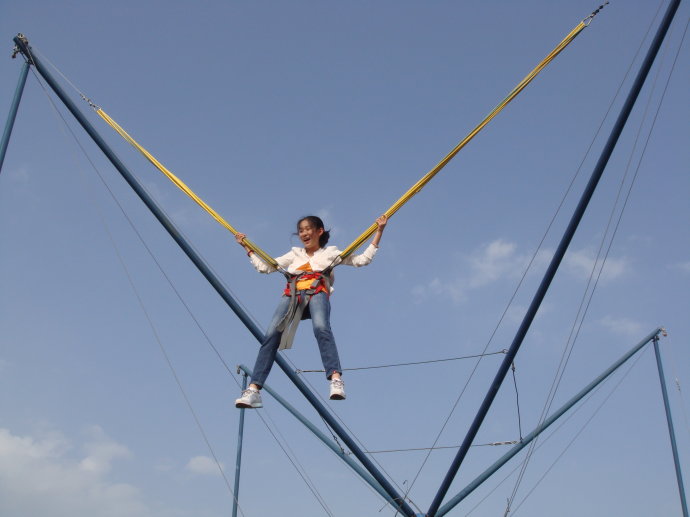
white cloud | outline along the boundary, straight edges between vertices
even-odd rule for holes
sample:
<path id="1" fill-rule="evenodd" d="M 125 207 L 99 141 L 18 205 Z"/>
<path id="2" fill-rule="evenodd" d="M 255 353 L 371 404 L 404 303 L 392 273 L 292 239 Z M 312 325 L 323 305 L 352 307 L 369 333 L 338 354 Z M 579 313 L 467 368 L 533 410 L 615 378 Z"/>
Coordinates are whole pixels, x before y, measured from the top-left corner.
<path id="1" fill-rule="evenodd" d="M 185 468 L 194 474 L 203 475 L 221 475 L 217 464 L 212 458 L 205 456 L 196 456 L 191 458 Z"/>
<path id="2" fill-rule="evenodd" d="M 448 278 L 442 281 L 437 277 L 435 277 L 425 285 L 417 285 L 412 288 L 413 297 L 420 302 L 425 299 L 428 295 L 439 296 L 445 296 L 449 297 L 455 302 L 459 302 L 467 299 L 465 294 L 466 288 L 465 282 L 462 278 L 450 279 Z"/>
<path id="3" fill-rule="evenodd" d="M 84 448 L 88 455 L 79 463 L 82 470 L 99 474 L 110 472 L 112 461 L 117 458 L 126 458 L 131 456 L 130 452 L 126 447 L 111 440 L 107 437 L 101 428 L 97 426 L 93 426 L 89 431 L 92 436 L 92 440 L 85 444 Z"/>
<path id="4" fill-rule="evenodd" d="M 412 291 L 415 296 L 422 298 L 428 294 L 447 296 L 457 303 L 468 299 L 468 292 L 496 282 L 511 280 L 517 281 L 522 275 L 530 262 L 532 255 L 518 252 L 518 244 L 501 239 L 497 239 L 481 246 L 469 254 L 460 258 L 462 273 L 455 276 L 449 275 L 442 280 L 436 277 L 425 285 L 416 285 Z M 564 257 L 563 266 L 568 272 L 580 278 L 588 278 L 595 263 L 595 255 L 589 248 L 570 252 Z M 628 259 L 608 257 L 601 276 L 601 280 L 610 280 L 620 277 L 630 270 Z M 531 266 L 532 271 L 542 270 L 550 262 L 553 255 L 553 250 L 543 249 L 537 253 Z"/>
<path id="5" fill-rule="evenodd" d="M 564 265 L 571 273 L 580 278 L 589 278 L 595 264 L 595 255 L 591 249 L 583 249 L 582 250 L 572 251 L 567 254 L 564 259 Z M 606 260 L 601 276 L 601 280 L 611 280 L 617 278 L 626 273 L 629 268 L 628 261 L 623 258 L 617 259 L 609 256 Z"/>
<path id="6" fill-rule="evenodd" d="M 70 457 L 69 453 L 75 449 L 62 435 L 56 432 L 44 437 L 18 436 L 13 434 L 7 429 L 0 428 L 0 515 L 31 517 L 96 517 L 152 517 L 159 514 L 153 512 L 143 500 L 139 489 L 129 484 L 110 482 L 105 476 L 113 459 L 126 455 L 126 448 L 112 441 L 98 428 L 91 429 L 92 439 L 85 445 L 88 455 L 82 459 Z"/>
<path id="7" fill-rule="evenodd" d="M 620 335 L 627 337 L 644 337 L 642 324 L 637 321 L 629 318 L 623 317 L 618 318 L 607 315 L 599 320 L 600 324 L 614 333 Z"/>
<path id="8" fill-rule="evenodd" d="M 498 239 L 473 252 L 467 261 L 470 268 L 470 277 L 468 283 L 470 287 L 479 287 L 489 283 L 506 279 L 517 279 L 521 277 L 531 260 L 532 255 L 517 253 L 517 244 Z M 552 255 L 551 251 L 542 249 L 537 253 L 530 268 L 539 268 L 548 263 Z"/>
<path id="9" fill-rule="evenodd" d="M 446 295 L 456 302 L 465 301 L 468 291 L 486 286 L 488 284 L 508 279 L 518 279 L 523 273 L 531 258 L 529 255 L 517 253 L 517 244 L 498 239 L 487 244 L 484 244 L 468 255 L 461 257 L 462 267 L 462 274 L 455 276 L 449 275 L 441 281 L 438 277 L 434 278 L 426 285 L 418 285 L 413 288 L 413 294 L 419 298 L 427 294 Z M 548 262 L 551 255 L 549 251 L 541 250 L 535 258 L 532 267 L 538 267 Z"/>
<path id="10" fill-rule="evenodd" d="M 495 281 L 504 276 L 512 273 L 516 266 L 516 258 L 515 251 L 517 247 L 515 243 L 510 243 L 499 239 L 490 243 L 477 252 L 472 255 L 469 260 L 469 264 L 471 269 L 471 275 L 468 282 L 471 287 L 479 287 L 491 282 Z"/>

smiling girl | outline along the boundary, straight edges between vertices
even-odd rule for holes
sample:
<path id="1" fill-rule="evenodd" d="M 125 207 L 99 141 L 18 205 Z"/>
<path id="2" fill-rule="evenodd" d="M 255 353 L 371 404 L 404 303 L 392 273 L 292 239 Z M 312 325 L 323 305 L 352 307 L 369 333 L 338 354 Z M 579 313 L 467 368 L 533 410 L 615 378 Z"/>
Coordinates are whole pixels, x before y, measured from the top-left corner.
<path id="1" fill-rule="evenodd" d="M 327 379 L 330 381 L 330 400 L 345 400 L 344 384 L 341 378 L 342 373 L 338 354 L 330 323 L 330 297 L 333 278 L 331 270 L 335 265 L 343 264 L 358 267 L 368 265 L 375 255 L 387 222 L 386 216 L 382 215 L 376 221 L 378 228 L 368 248 L 361 255 L 351 255 L 344 259 L 340 258 L 341 251 L 334 246 L 327 246 L 330 234 L 325 228 L 322 220 L 316 216 L 306 216 L 297 222 L 297 235 L 303 244 L 303 248 L 294 247 L 286 254 L 275 259 L 279 266 L 290 274 L 290 279 L 266 333 L 256 360 L 250 385 L 235 402 L 237 408 L 262 408 L 260 391 L 270 371 L 279 348 L 289 348 L 294 328 L 289 328 L 290 320 L 311 318 Z M 238 243 L 246 249 L 252 264 L 259 273 L 271 273 L 278 270 L 256 256 L 244 242 L 246 235 L 239 232 L 235 237 Z"/>

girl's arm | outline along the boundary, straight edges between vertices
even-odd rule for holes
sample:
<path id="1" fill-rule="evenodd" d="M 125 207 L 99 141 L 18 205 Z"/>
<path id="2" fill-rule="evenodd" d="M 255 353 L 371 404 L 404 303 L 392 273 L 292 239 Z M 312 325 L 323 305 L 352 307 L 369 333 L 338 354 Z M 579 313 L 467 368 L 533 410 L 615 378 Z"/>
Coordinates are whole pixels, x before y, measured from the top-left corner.
<path id="1" fill-rule="evenodd" d="M 376 221 L 378 227 L 374 237 L 372 240 L 372 244 L 377 248 L 378 248 L 384 230 L 387 223 L 387 216 L 383 213 Z"/>
<path id="2" fill-rule="evenodd" d="M 236 242 L 242 246 L 246 250 L 252 264 L 258 272 L 268 274 L 277 271 L 275 267 L 265 262 L 253 252 L 244 241 L 246 235 L 242 233 L 237 233 L 235 236 Z M 285 268 L 291 263 L 291 252 L 275 259 L 279 266 Z"/>
<path id="3" fill-rule="evenodd" d="M 376 219 L 378 227 L 369 247 L 361 254 L 357 255 L 351 255 L 345 258 L 341 263 L 345 265 L 350 265 L 356 267 L 366 266 L 372 261 L 377 250 L 384 230 L 387 223 L 387 218 L 385 214 Z"/>
<path id="4" fill-rule="evenodd" d="M 236 235 L 235 233 L 235 239 L 238 244 L 239 244 L 247 251 L 248 255 L 249 255 L 254 252 L 245 244 L 244 239 L 246 238 L 246 234 L 241 233 L 237 233 Z"/>

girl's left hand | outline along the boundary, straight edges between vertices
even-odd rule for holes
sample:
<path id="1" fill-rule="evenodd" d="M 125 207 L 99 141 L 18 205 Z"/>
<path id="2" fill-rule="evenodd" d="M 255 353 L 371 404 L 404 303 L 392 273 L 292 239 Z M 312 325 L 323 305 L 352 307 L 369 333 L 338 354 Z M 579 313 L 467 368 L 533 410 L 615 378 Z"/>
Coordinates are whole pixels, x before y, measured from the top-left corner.
<path id="1" fill-rule="evenodd" d="M 385 227 L 387 224 L 388 220 L 387 216 L 384 214 L 379 217 L 376 220 L 377 225 L 379 230 L 383 231 Z"/>

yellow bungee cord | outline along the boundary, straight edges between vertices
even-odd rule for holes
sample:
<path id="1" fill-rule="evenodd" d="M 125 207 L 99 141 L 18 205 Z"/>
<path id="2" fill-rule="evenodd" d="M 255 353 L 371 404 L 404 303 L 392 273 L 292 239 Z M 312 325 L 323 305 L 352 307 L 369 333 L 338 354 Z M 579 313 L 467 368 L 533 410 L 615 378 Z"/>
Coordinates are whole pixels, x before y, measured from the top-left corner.
<path id="1" fill-rule="evenodd" d="M 588 26 L 592 19 L 603 6 L 602 6 L 580 23 L 524 78 L 524 79 L 454 148 L 433 168 L 416 183 L 384 213 L 389 218 L 424 187 L 437 173 L 441 171 L 460 150 L 464 147 L 509 103 L 571 42 L 584 28 Z M 366 230 L 340 254 L 341 259 L 347 257 L 363 244 L 377 229 L 377 224 L 374 223 Z"/>
<path id="2" fill-rule="evenodd" d="M 389 218 L 393 215 L 428 183 L 464 147 L 495 117 L 562 51 L 576 38 L 584 28 L 588 26 L 593 18 L 608 2 L 606 2 L 578 24 L 525 78 L 454 148 L 433 168 L 418 181 L 384 213 Z M 100 108 L 89 101 L 101 118 L 142 154 L 180 189 L 210 214 L 213 218 L 234 235 L 240 233 L 198 196 L 181 180 L 161 164 L 158 160 L 139 144 L 116 122 Z M 341 259 L 346 258 L 362 245 L 376 230 L 378 226 L 374 223 L 366 230 L 339 255 Z M 267 263 L 279 269 L 277 262 L 254 243 L 245 238 L 244 243 Z"/>
<path id="3" fill-rule="evenodd" d="M 164 166 L 152 155 L 132 138 L 124 129 L 99 107 L 97 107 L 96 112 L 100 117 L 153 164 L 157 168 L 180 189 L 198 204 L 218 222 L 234 235 L 240 233 L 233 227 L 219 214 L 191 190 L 187 185 Z M 267 263 L 278 269 L 279 267 L 275 260 L 248 239 L 246 237 L 243 242 Z"/>

